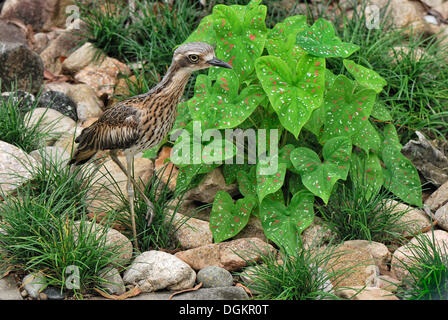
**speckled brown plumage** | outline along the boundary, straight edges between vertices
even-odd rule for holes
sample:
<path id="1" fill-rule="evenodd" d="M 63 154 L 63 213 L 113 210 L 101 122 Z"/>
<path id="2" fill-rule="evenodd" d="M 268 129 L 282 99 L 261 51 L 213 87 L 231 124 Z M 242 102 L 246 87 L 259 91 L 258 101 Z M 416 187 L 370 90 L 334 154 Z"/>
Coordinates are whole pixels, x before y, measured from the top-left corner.
<path id="1" fill-rule="evenodd" d="M 195 42 L 183 45 L 176 49 L 174 53 L 172 63 L 162 81 L 147 93 L 133 97 L 118 103 L 103 113 L 101 117 L 89 127 L 84 129 L 75 141 L 78 145 L 69 164 L 80 165 L 88 161 L 100 150 L 110 150 L 112 159 L 128 177 L 128 191 L 134 236 L 136 236 L 133 201 L 134 197 L 133 185 L 141 193 L 148 205 L 149 225 L 152 220 L 151 203 L 131 176 L 133 158 L 136 153 L 159 144 L 172 128 L 175 120 L 177 105 L 184 91 L 185 87 L 192 72 L 198 70 L 216 66 L 231 68 L 229 64 L 219 60 L 215 57 L 213 47 L 204 43 Z M 116 155 L 118 150 L 124 151 L 127 159 L 127 169 L 121 164 Z"/>

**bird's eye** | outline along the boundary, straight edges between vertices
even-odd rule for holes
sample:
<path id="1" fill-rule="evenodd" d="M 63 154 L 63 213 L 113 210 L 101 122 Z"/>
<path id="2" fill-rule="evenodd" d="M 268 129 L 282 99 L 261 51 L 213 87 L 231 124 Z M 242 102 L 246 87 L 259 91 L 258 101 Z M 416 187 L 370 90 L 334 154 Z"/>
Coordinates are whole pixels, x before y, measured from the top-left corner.
<path id="1" fill-rule="evenodd" d="M 193 63 L 197 63 L 199 60 L 199 59 L 198 55 L 193 54 L 188 56 L 190 61 Z"/>

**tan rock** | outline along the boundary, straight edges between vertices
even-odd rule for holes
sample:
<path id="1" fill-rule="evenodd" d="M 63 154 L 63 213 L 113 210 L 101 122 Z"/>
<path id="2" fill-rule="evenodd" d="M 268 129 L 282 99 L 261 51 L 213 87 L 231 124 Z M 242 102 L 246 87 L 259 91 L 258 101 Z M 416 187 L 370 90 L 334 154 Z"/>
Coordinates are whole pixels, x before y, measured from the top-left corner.
<path id="1" fill-rule="evenodd" d="M 99 97 L 106 93 L 110 98 L 113 95 L 115 86 L 118 82 L 118 78 L 119 74 L 129 75 L 131 71 L 127 65 L 113 58 L 105 57 L 106 58 L 91 63 L 80 71 L 73 77 L 78 81 L 87 84 L 93 88 Z"/>
<path id="2" fill-rule="evenodd" d="M 304 247 L 309 248 L 320 246 L 331 240 L 335 235 L 324 223 L 319 217 L 315 217 L 313 223 L 309 227 L 305 229 L 301 235 Z"/>
<path id="3" fill-rule="evenodd" d="M 415 246 L 419 246 L 418 237 L 427 237 L 431 241 L 435 241 L 436 244 L 440 249 L 442 253 L 447 252 L 448 254 L 448 232 L 441 230 L 435 230 L 421 234 L 414 238 L 408 243 L 405 245 L 400 247 L 393 253 L 391 267 L 392 274 L 400 281 L 404 279 L 409 273 L 404 266 L 405 265 L 411 266 L 416 263 L 416 259 L 418 260 L 419 256 L 417 254 L 418 248 L 416 252 Z"/>
<path id="4" fill-rule="evenodd" d="M 364 290 L 362 286 L 356 286 L 351 289 L 347 289 L 339 290 L 335 292 L 336 295 L 342 298 L 353 300 L 400 300 L 396 296 L 392 294 L 388 291 L 378 288 L 368 287 L 364 288 Z"/>
<path id="5" fill-rule="evenodd" d="M 361 248 L 367 250 L 371 254 L 374 259 L 375 263 L 378 267 L 381 273 L 389 271 L 389 265 L 391 261 L 391 254 L 388 249 L 384 244 L 372 241 L 362 240 L 351 240 L 346 242 L 345 240 L 344 245 L 355 248 Z"/>
<path id="6" fill-rule="evenodd" d="M 247 224 L 237 235 L 232 238 L 233 239 L 248 238 L 257 238 L 263 241 L 263 242 L 267 242 L 267 239 L 264 233 L 264 230 L 260 220 L 257 216 L 253 215 L 251 215 Z"/>
<path id="7" fill-rule="evenodd" d="M 172 223 L 176 226 L 177 230 L 175 231 L 174 235 L 180 244 L 181 248 L 186 249 L 190 249 L 199 247 L 214 243 L 213 242 L 213 237 L 209 227 L 209 223 L 201 220 L 189 217 L 183 215 L 178 213 L 172 219 Z M 167 219 L 170 220 L 173 214 L 172 210 L 167 216 Z"/>
<path id="8" fill-rule="evenodd" d="M 275 252 L 275 249 L 270 245 L 257 238 L 247 238 L 245 239 L 240 239 L 214 244 L 204 246 L 176 253 L 176 256 L 190 265 L 193 269 L 198 270 L 202 269 L 205 267 L 215 265 L 226 269 L 230 271 L 238 270 L 248 265 L 246 261 L 259 261 L 262 254 L 267 254 L 270 252 Z M 243 260 L 240 256 L 244 257 Z"/>
<path id="9" fill-rule="evenodd" d="M 428 197 L 424 204 L 432 211 L 434 212 L 436 211 L 445 204 L 448 203 L 448 181 L 447 181 Z"/>
<path id="10" fill-rule="evenodd" d="M 379 278 L 378 288 L 391 292 L 396 292 L 398 288 L 398 286 L 402 283 L 399 280 L 387 275 L 380 275 Z"/>
<path id="11" fill-rule="evenodd" d="M 431 221 L 424 211 L 417 208 L 414 208 L 405 204 L 399 203 L 394 200 L 387 200 L 386 206 L 389 206 L 393 208 L 392 213 L 398 214 L 399 213 L 405 212 L 399 220 L 399 223 L 403 224 L 404 228 L 402 235 L 407 236 L 414 234 L 420 233 L 431 225 Z"/>
<path id="12" fill-rule="evenodd" d="M 197 187 L 189 190 L 185 195 L 185 199 L 190 200 L 194 200 L 206 203 L 211 203 L 213 202 L 217 192 L 222 190 L 227 192 L 231 195 L 237 194 L 237 185 L 235 184 L 227 185 L 223 176 L 220 168 L 215 168 L 214 170 L 206 174 L 206 175 L 202 180 Z"/>
<path id="13" fill-rule="evenodd" d="M 82 46 L 72 53 L 67 57 L 62 64 L 62 70 L 66 73 L 70 74 L 74 74 L 80 71 L 84 68 L 88 66 L 95 58 L 104 58 L 104 55 L 101 55 L 99 49 L 95 48 L 91 43 L 87 42 Z"/>
<path id="14" fill-rule="evenodd" d="M 16 187 L 31 178 L 31 166 L 37 166 L 38 162 L 33 158 L 20 149 L 12 145 L 2 141 L 0 141 L 0 190 L 3 193 L 8 193 L 16 189 Z"/>

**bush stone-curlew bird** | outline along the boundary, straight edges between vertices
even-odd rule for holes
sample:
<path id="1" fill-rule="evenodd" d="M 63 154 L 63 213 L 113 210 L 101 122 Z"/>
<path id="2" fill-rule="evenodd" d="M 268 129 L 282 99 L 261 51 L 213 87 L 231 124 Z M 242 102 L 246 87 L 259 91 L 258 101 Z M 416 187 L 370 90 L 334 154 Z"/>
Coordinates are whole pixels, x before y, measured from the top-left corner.
<path id="1" fill-rule="evenodd" d="M 110 155 L 112 159 L 127 176 L 127 190 L 130 207 L 131 221 L 134 238 L 134 244 L 138 249 L 134 210 L 134 187 L 141 194 L 148 206 L 148 211 L 146 217 L 149 226 L 153 220 L 154 207 L 141 188 L 132 177 L 134 154 L 159 144 L 172 128 L 174 123 L 178 103 L 183 94 L 185 87 L 192 72 L 198 70 L 215 66 L 227 68 L 233 68 L 229 64 L 216 58 L 213 47 L 205 43 L 193 42 L 179 46 L 174 52 L 172 62 L 162 81 L 145 94 L 139 95 L 120 102 L 104 112 L 102 116 L 90 126 L 84 129 L 75 141 L 78 145 L 69 164 L 80 165 L 86 163 L 100 150 L 110 150 Z M 127 170 L 117 157 L 119 149 L 126 153 L 127 165 Z"/>

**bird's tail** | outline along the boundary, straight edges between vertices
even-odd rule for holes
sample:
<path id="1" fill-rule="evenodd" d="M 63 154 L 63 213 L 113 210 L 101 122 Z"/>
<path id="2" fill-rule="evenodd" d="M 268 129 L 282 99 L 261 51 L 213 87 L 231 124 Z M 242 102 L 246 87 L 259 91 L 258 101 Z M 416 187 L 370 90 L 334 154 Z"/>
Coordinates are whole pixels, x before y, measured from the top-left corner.
<path id="1" fill-rule="evenodd" d="M 89 161 L 98 151 L 95 145 L 94 141 L 95 141 L 94 137 L 95 133 L 95 126 L 90 126 L 92 127 L 85 128 L 81 133 L 75 140 L 78 145 L 74 152 L 72 157 L 68 164 L 69 165 L 81 165 Z"/>

